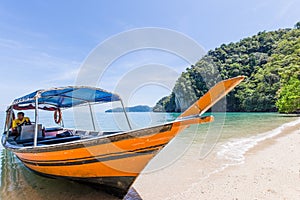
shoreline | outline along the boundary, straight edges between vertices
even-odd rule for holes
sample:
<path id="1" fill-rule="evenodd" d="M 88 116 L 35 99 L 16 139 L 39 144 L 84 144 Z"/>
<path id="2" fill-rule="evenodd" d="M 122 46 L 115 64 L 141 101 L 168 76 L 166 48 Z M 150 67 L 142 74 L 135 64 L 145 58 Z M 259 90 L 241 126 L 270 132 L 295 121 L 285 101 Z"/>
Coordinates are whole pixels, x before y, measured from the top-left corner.
<path id="1" fill-rule="evenodd" d="M 298 199 L 300 196 L 300 162 L 299 158 L 300 152 L 300 125 L 298 124 L 297 126 L 293 127 L 274 137 L 261 142 L 245 154 L 245 160 L 243 164 L 230 167 L 219 173 L 213 174 L 207 182 L 202 187 L 207 189 L 199 197 L 206 199 L 271 199 Z"/>
<path id="2" fill-rule="evenodd" d="M 229 164 L 221 170 L 216 170 L 201 178 L 204 172 L 215 162 L 211 155 L 203 161 L 198 160 L 194 169 L 201 168 L 198 172 L 193 172 L 193 167 L 187 165 L 179 161 L 172 166 L 168 168 L 152 174 L 142 174 L 135 185 L 137 190 L 144 200 L 152 199 L 156 196 L 160 199 L 298 199 L 300 196 L 300 162 L 299 158 L 300 152 L 300 123 L 297 123 L 293 126 L 287 126 L 283 127 L 280 133 L 259 141 L 255 146 L 248 148 L 244 154 L 244 160 L 240 163 Z M 174 187 L 162 184 L 156 186 L 161 181 L 171 185 L 173 181 Z M 170 178 L 172 171 L 178 173 L 174 176 L 184 176 Z M 148 188 L 154 188 L 156 195 L 150 193 Z M 186 176 L 189 174 L 182 172 L 185 168 L 192 176 Z M 299 121 L 298 118 L 295 122 Z M 148 183 L 151 182 L 156 184 Z"/>

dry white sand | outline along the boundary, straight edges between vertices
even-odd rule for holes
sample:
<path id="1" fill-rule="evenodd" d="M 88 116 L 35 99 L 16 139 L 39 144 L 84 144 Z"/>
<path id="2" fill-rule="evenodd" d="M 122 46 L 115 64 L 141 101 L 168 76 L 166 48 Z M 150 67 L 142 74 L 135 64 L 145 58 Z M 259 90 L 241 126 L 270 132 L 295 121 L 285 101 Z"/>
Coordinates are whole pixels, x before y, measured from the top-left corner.
<path id="1" fill-rule="evenodd" d="M 146 174 L 142 174 L 135 183 L 134 186 L 144 200 L 153 199 L 235 199 L 284 199 L 295 200 L 300 199 L 300 124 L 286 129 L 279 135 L 275 137 L 261 142 L 245 154 L 245 159 L 243 164 L 230 166 L 223 170 L 218 171 L 209 175 L 209 169 L 217 165 L 210 156 L 203 160 L 193 159 L 188 153 L 177 162 L 171 166 L 153 173 Z M 185 160 L 194 160 L 186 164 Z M 190 158 L 186 159 L 185 156 L 190 156 Z M 212 152 L 211 157 L 214 157 Z"/>

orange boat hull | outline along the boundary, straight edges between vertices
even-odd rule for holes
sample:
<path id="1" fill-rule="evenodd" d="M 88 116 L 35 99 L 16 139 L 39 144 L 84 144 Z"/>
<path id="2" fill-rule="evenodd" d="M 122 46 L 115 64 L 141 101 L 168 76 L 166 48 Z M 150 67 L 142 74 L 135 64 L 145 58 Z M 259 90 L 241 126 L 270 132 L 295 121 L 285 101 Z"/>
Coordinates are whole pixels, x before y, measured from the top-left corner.
<path id="1" fill-rule="evenodd" d="M 192 119 L 179 122 L 174 122 L 167 124 L 113 135 L 104 137 L 98 137 L 93 139 L 83 140 L 79 142 L 73 142 L 57 145 L 35 148 L 29 148 L 11 149 L 24 164 L 27 167 L 35 172 L 45 176 L 65 178 L 79 181 L 90 182 L 95 186 L 100 187 L 112 194 L 121 197 L 125 195 L 136 178 L 153 157 L 171 140 L 181 131 L 191 124 L 208 122 L 212 121 L 213 117 Z"/>

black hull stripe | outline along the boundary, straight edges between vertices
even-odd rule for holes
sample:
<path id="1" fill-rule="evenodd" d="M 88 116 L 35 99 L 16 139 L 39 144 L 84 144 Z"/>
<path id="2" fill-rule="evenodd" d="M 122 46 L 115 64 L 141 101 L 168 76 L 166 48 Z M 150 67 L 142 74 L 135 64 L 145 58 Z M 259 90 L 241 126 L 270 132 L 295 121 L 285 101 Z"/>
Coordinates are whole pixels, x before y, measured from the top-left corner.
<path id="1" fill-rule="evenodd" d="M 72 159 L 56 160 L 47 160 L 39 161 L 20 158 L 19 159 L 25 162 L 38 163 L 60 163 L 73 162 L 77 162 L 86 160 L 91 159 L 100 159 L 106 157 L 118 155 L 121 155 L 131 153 L 137 153 L 142 152 L 146 150 L 158 149 L 163 147 L 168 143 L 164 143 L 158 145 L 146 147 L 147 148 L 142 148 L 135 150 L 119 152 L 104 154 L 92 156 L 79 158 Z"/>
<path id="2" fill-rule="evenodd" d="M 112 156 L 101 158 L 96 158 L 87 160 L 70 162 L 58 163 L 47 163 L 31 162 L 20 159 L 20 160 L 26 164 L 38 166 L 67 166 L 78 165 L 89 164 L 99 162 L 103 162 L 115 160 L 127 158 L 141 156 L 145 155 L 152 154 L 156 153 L 159 149 L 155 149 L 153 150 L 147 150 L 136 153 L 131 153 L 119 155 Z"/>

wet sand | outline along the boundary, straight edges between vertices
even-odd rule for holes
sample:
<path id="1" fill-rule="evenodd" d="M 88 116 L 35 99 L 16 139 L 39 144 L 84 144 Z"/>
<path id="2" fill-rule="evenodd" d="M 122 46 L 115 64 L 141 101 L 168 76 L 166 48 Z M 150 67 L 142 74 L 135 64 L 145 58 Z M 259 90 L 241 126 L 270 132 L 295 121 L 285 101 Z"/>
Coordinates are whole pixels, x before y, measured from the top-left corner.
<path id="1" fill-rule="evenodd" d="M 215 157 L 216 152 L 212 152 L 206 159 L 200 161 L 196 156 L 194 160 L 186 164 L 185 161 L 191 159 L 192 153 L 187 152 L 180 160 L 168 168 L 140 176 L 134 185 L 144 200 L 151 199 L 233 199 L 292 199 L 300 199 L 300 123 L 295 126 L 286 128 L 278 135 L 262 141 L 245 153 L 245 159 L 239 164 L 220 165 Z M 209 169 L 216 169 L 212 171 Z"/>

